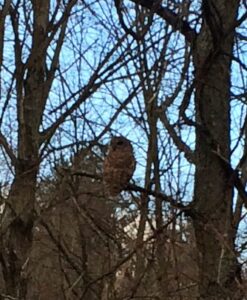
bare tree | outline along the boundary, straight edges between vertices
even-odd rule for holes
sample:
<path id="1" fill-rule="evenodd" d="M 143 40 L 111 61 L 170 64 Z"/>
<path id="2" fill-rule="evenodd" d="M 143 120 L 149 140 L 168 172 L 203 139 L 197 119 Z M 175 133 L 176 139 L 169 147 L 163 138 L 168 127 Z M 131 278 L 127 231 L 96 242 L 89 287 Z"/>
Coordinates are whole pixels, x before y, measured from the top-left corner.
<path id="1" fill-rule="evenodd" d="M 245 262 L 243 253 L 246 249 L 245 237 L 246 175 L 246 66 L 244 58 L 246 43 L 246 3 L 240 0 L 194 1 L 163 1 L 137 0 L 93 1 L 5 0 L 0 7 L 0 124 L 1 198 L 3 202 L 1 216 L 1 242 L 0 259 L 2 275 L 1 282 L 1 298 L 24 299 L 31 297 L 62 297 L 66 299 L 133 299 L 143 297 L 151 299 L 187 299 L 191 297 L 203 299 L 243 299 L 245 274 L 240 264 Z M 101 166 L 106 144 L 110 135 L 126 135 L 133 142 L 137 163 L 135 184 L 131 183 L 125 192 L 113 199 L 105 197 L 101 182 Z M 57 276 L 52 287 L 49 269 Z M 94 152 L 94 145 L 103 151 Z M 39 273 L 44 282 L 37 282 Z M 43 258 L 48 255 L 55 259 Z"/>
<path id="2" fill-rule="evenodd" d="M 117 38 L 116 43 L 109 45 L 110 34 L 101 45 L 101 53 L 94 63 L 89 61 L 86 54 L 87 49 L 82 49 L 71 57 L 70 63 L 64 58 L 63 70 L 60 65 L 63 47 L 67 40 L 71 42 L 71 36 L 76 37 L 85 33 L 81 31 L 82 26 L 77 19 L 86 10 L 92 14 L 86 4 L 77 5 L 77 1 L 48 1 L 5 1 L 1 9 L 1 54 L 2 86 L 1 97 L 3 101 L 1 120 L 2 129 L 1 136 L 1 145 L 7 160 L 11 165 L 10 169 L 13 173 L 13 180 L 9 190 L 1 220 L 1 260 L 2 272 L 5 284 L 5 294 L 22 299 L 26 298 L 29 274 L 28 269 L 30 252 L 32 248 L 32 237 L 33 225 L 38 216 L 35 210 L 35 197 L 39 168 L 44 157 L 54 150 L 51 142 L 60 125 L 94 93 L 102 84 L 108 82 L 123 62 L 123 54 L 115 55 L 125 36 Z M 72 70 L 79 58 L 85 61 L 87 74 L 75 90 L 72 86 L 68 86 L 65 77 L 68 70 Z M 94 40 L 92 36 L 90 47 L 93 47 Z M 6 137 L 9 129 L 12 137 Z M 13 54 L 8 57 L 9 50 Z M 55 143 L 55 147 L 59 147 L 59 143 Z M 10 119 L 5 116 L 9 113 Z"/>
<path id="3" fill-rule="evenodd" d="M 196 148 L 191 158 L 191 152 L 178 136 L 166 116 L 167 109 L 173 102 L 161 104 L 160 119 L 169 131 L 176 145 L 195 165 L 194 197 L 190 214 L 192 218 L 197 242 L 199 274 L 199 294 L 202 299 L 224 299 L 228 297 L 235 299 L 241 298 L 239 290 L 239 285 L 241 281 L 240 273 L 235 250 L 236 229 L 239 224 L 239 220 L 234 222 L 233 199 L 233 190 L 235 186 L 246 204 L 246 194 L 237 173 L 231 165 L 230 111 L 231 97 L 231 65 L 234 59 L 234 39 L 236 35 L 236 29 L 241 26 L 246 19 L 246 13 L 242 13 L 240 1 L 218 1 L 214 4 L 210 1 L 203 1 L 200 5 L 200 14 L 198 18 L 199 26 L 193 26 L 193 22 L 189 22 L 190 16 L 188 9 L 186 15 L 170 10 L 169 3 L 164 7 L 160 2 L 140 0 L 133 3 L 150 9 L 150 13 L 156 13 L 172 26 L 173 30 L 179 31 L 191 45 L 191 51 L 194 70 L 194 79 L 191 88 L 187 92 L 191 94 L 185 98 L 181 106 L 182 118 L 186 125 L 194 126 L 196 137 Z M 188 119 L 185 114 L 189 104 L 193 89 L 195 100 L 195 119 Z M 186 1 L 187 4 L 191 4 L 192 14 L 195 3 Z M 244 160 L 240 160 L 241 165 Z"/>

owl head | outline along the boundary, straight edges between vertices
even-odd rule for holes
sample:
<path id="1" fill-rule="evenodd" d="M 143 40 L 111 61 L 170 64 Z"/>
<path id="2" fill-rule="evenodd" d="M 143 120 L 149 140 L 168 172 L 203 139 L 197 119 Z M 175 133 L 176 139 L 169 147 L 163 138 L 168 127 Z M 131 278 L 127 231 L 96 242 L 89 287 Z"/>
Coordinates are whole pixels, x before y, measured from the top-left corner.
<path id="1" fill-rule="evenodd" d="M 122 136 L 116 136 L 112 138 L 110 143 L 110 147 L 113 151 L 127 149 L 132 149 L 132 146 L 129 140 Z"/>

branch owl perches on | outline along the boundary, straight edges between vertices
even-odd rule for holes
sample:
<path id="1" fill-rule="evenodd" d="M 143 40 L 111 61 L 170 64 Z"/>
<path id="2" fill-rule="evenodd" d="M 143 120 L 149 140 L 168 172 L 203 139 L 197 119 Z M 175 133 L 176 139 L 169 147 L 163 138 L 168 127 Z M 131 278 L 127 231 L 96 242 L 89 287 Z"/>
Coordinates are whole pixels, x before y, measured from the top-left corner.
<path id="1" fill-rule="evenodd" d="M 109 196 L 117 196 L 127 185 L 132 177 L 135 170 L 136 165 L 136 161 L 134 155 L 133 148 L 130 141 L 126 138 L 122 136 L 117 136 L 112 138 L 109 147 L 108 153 L 104 161 L 103 172 L 103 180 L 105 191 Z"/>

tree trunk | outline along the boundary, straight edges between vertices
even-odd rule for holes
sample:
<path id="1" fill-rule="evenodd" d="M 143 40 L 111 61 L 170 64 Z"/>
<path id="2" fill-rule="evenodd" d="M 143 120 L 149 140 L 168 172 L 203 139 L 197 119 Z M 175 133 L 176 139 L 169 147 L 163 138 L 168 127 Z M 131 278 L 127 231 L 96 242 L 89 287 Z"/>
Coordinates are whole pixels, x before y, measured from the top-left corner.
<path id="1" fill-rule="evenodd" d="M 5 282 L 5 293 L 10 297 L 21 299 L 26 299 L 27 295 L 28 279 L 28 267 L 29 257 L 32 246 L 32 232 L 35 215 L 34 214 L 35 195 L 37 175 L 39 168 L 39 149 L 41 144 L 39 130 L 42 120 L 43 113 L 48 94 L 49 87 L 45 84 L 46 56 L 46 51 L 48 44 L 46 40 L 46 30 L 48 22 L 49 10 L 49 0 L 42 1 L 32 0 L 33 10 L 33 34 L 32 45 L 27 61 L 23 64 L 22 53 L 22 48 L 19 42 L 19 35 L 18 28 L 19 16 L 16 9 L 11 9 L 10 14 L 16 40 L 15 51 L 15 63 L 17 106 L 18 134 L 18 141 L 17 156 L 12 162 L 15 168 L 15 175 L 5 207 L 1 222 L 1 251 L 0 258 L 2 266 L 3 277 Z"/>
<path id="2" fill-rule="evenodd" d="M 194 56 L 196 87 L 196 120 L 197 124 L 196 133 L 196 158 L 195 187 L 194 196 L 195 212 L 193 220 L 198 250 L 198 260 L 200 273 L 199 284 L 200 299 L 235 299 L 236 286 L 237 264 L 234 248 L 234 240 L 232 224 L 232 199 L 233 186 L 231 182 L 231 174 L 227 169 L 224 160 L 230 162 L 230 73 L 234 34 L 233 26 L 236 16 L 239 1 L 218 1 L 213 5 L 204 1 L 203 7 L 204 19 L 201 31 L 196 41 Z"/>
<path id="3" fill-rule="evenodd" d="M 3 275 L 5 282 L 5 293 L 19 299 L 25 299 L 27 290 L 29 253 L 32 245 L 32 233 L 34 217 L 34 204 L 37 169 L 31 166 L 27 161 L 27 164 L 23 165 L 23 170 L 16 177 L 12 185 L 10 194 L 2 222 L 4 230 L 1 243 L 1 258 Z"/>

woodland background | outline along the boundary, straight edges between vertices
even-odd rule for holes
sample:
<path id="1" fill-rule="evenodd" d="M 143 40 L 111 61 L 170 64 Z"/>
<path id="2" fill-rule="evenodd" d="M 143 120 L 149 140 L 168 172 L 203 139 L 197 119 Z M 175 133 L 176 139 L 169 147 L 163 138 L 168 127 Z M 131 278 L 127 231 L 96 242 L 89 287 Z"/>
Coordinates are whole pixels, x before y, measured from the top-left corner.
<path id="1" fill-rule="evenodd" d="M 246 299 L 246 249 L 247 221 L 246 217 L 247 195 L 245 188 L 247 177 L 246 105 L 247 101 L 247 5 L 245 0 L 176 0 L 101 0 L 97 1 L 89 0 L 0 0 L 0 172 L 1 194 L 0 299 L 85 299 L 89 300 L 166 299 Z M 126 190 L 115 198 L 106 198 L 102 184 L 102 165 L 111 136 L 121 134 L 131 140 L 135 151 L 137 166 L 133 179 Z"/>

